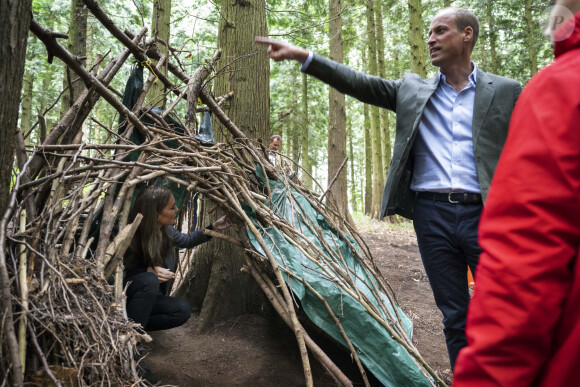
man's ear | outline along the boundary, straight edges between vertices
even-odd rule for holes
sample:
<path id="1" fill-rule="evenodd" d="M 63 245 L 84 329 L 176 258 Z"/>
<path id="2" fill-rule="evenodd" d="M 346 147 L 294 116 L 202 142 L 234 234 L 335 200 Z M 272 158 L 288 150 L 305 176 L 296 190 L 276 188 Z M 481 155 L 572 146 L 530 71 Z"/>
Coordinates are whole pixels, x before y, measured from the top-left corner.
<path id="1" fill-rule="evenodd" d="M 470 26 L 469 26 L 465 28 L 463 32 L 464 34 L 464 42 L 472 42 L 474 37 L 473 30 L 474 29 Z"/>

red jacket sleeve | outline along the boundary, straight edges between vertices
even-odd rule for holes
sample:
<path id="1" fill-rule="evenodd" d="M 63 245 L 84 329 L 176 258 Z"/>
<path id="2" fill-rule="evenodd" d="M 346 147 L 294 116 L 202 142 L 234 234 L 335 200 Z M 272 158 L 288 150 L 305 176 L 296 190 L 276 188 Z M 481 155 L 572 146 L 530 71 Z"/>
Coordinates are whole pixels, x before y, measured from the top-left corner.
<path id="1" fill-rule="evenodd" d="M 521 96 L 513 115 L 508 138 L 498 165 L 480 223 L 479 238 L 483 251 L 476 274 L 475 292 L 469 310 L 466 330 L 468 345 L 460 353 L 455 367 L 454 386 L 529 386 L 537 380 L 549 358 L 561 314 L 573 280 L 573 262 L 577 258 L 580 239 L 580 114 L 577 86 L 572 87 L 566 77 L 550 76 L 548 71 L 528 84 Z"/>

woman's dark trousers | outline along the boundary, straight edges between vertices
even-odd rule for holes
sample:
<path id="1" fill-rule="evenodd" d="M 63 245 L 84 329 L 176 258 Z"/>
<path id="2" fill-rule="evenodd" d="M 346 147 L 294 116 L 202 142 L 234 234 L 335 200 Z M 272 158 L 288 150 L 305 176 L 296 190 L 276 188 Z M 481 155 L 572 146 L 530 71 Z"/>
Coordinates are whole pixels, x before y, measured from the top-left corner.
<path id="1" fill-rule="evenodd" d="M 191 314 L 191 307 L 186 300 L 168 296 L 161 293 L 160 288 L 160 284 L 156 275 L 149 272 L 143 272 L 131 276 L 125 279 L 124 284 L 130 283 L 126 290 L 127 301 L 127 313 L 129 318 L 135 322 L 141 324 L 146 331 L 152 331 L 170 329 L 184 324 L 189 318 Z"/>

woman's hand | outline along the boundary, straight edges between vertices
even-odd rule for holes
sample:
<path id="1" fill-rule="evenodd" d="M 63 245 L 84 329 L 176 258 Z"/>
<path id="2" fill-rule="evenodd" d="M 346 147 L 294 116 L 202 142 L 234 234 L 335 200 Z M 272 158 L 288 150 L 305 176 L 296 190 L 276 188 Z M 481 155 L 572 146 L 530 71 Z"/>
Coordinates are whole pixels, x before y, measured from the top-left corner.
<path id="1" fill-rule="evenodd" d="M 158 279 L 160 283 L 163 283 L 175 278 L 175 274 L 169 270 L 165 268 L 158 266 L 154 267 L 148 267 L 147 271 L 151 272 L 157 275 Z"/>
<path id="2" fill-rule="evenodd" d="M 219 231 L 224 230 L 230 227 L 232 224 L 226 214 L 213 223 L 213 230 L 215 231 Z"/>

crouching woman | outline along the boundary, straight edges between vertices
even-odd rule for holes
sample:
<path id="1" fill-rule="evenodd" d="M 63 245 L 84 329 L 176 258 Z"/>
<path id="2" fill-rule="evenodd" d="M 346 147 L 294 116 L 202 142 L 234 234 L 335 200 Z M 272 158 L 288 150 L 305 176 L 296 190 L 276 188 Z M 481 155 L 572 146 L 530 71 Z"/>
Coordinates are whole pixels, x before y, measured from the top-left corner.
<path id="1" fill-rule="evenodd" d="M 176 258 L 173 253 L 175 246 L 182 248 L 192 248 L 212 239 L 203 234 L 203 230 L 195 230 L 189 233 L 181 233 L 173 227 L 178 213 L 174 196 L 167 187 L 150 186 L 140 193 L 129 215 L 129 222 L 133 221 L 139 212 L 143 217 L 124 259 L 125 270 L 124 277 L 124 285 L 129 284 L 126 291 L 127 302 L 126 309 L 129 318 L 142 326 L 145 331 L 165 330 L 182 325 L 188 320 L 191 314 L 191 307 L 186 300 L 166 295 L 169 291 L 168 285 L 175 276 Z M 226 229 L 232 225 L 225 215 L 207 228 L 218 231 Z"/>

